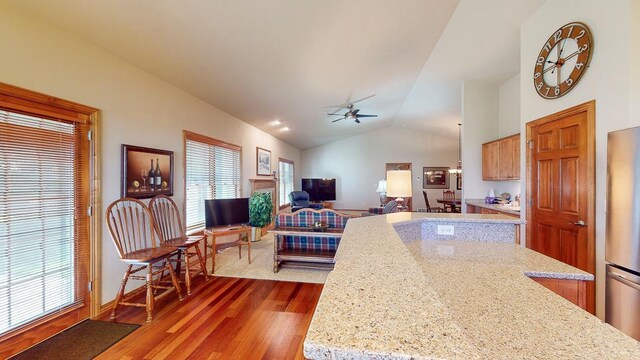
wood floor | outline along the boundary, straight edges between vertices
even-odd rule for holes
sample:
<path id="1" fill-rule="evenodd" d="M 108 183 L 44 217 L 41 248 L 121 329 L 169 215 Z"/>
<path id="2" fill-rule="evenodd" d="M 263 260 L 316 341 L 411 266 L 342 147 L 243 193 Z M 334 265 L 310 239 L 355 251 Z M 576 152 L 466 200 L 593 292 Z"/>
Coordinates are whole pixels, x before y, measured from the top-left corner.
<path id="1" fill-rule="evenodd" d="M 192 289 L 192 295 L 180 303 L 175 295 L 157 302 L 153 323 L 145 324 L 146 316 L 143 308 L 121 308 L 118 312 L 117 322 L 144 324 L 144 325 L 100 355 L 96 359 L 236 359 L 303 359 L 302 349 L 304 338 L 322 289 L 323 285 L 288 282 L 219 277 L 210 279 L 207 283 L 199 282 Z M 108 320 L 109 314 L 102 314 L 99 320 Z"/>

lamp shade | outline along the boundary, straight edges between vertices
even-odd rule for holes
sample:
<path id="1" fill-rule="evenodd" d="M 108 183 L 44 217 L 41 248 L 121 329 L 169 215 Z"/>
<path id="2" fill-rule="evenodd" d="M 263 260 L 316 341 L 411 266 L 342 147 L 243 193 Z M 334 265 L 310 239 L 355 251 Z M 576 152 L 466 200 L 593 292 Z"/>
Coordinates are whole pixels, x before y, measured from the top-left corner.
<path id="1" fill-rule="evenodd" d="M 412 187 L 411 170 L 392 170 L 387 172 L 387 196 L 392 197 L 412 197 Z"/>
<path id="2" fill-rule="evenodd" d="M 376 192 L 380 193 L 388 191 L 387 190 L 387 184 L 386 180 L 379 180 L 378 188 L 377 188 Z"/>

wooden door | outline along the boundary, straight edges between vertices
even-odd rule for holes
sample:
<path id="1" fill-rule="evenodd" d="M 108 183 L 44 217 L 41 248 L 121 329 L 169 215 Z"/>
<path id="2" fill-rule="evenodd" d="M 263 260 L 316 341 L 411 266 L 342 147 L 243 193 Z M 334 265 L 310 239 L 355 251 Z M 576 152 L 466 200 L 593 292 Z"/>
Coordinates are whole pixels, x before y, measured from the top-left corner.
<path id="1" fill-rule="evenodd" d="M 594 205 L 595 187 L 594 173 L 595 153 L 594 119 L 595 106 L 594 101 L 527 123 L 528 153 L 530 176 L 527 186 L 529 194 L 527 247 L 595 275 Z M 595 284 L 591 281 L 587 288 L 587 310 L 594 313 L 595 309 Z"/>

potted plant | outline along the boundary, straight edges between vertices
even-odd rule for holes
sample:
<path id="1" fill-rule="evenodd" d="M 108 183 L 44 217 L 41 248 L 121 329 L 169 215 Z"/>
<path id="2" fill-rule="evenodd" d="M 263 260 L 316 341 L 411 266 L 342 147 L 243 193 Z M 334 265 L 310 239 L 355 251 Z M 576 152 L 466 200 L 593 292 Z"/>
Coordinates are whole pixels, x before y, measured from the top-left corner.
<path id="1" fill-rule="evenodd" d="M 272 220 L 272 215 L 273 207 L 270 194 L 265 192 L 255 192 L 251 197 L 249 203 L 249 210 L 250 224 L 252 227 L 252 237 L 251 241 L 257 241 L 262 237 L 261 228 L 270 224 Z"/>

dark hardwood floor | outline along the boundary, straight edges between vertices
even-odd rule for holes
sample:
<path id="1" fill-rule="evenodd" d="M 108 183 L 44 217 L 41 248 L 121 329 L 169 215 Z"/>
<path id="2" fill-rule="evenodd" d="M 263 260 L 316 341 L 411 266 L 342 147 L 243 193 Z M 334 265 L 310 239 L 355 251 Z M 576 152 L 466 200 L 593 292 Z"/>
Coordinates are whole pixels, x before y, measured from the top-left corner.
<path id="1" fill-rule="evenodd" d="M 96 359 L 274 359 L 303 359 L 302 349 L 304 338 L 322 289 L 323 285 L 275 281 L 216 277 L 205 283 L 199 280 L 192 287 L 192 295 L 181 302 L 171 295 L 156 303 L 153 323 L 146 324 L 146 314 L 143 308 L 121 307 L 116 322 L 145 324 L 138 329 L 100 355 Z M 109 320 L 109 313 L 104 313 L 97 320 Z"/>

